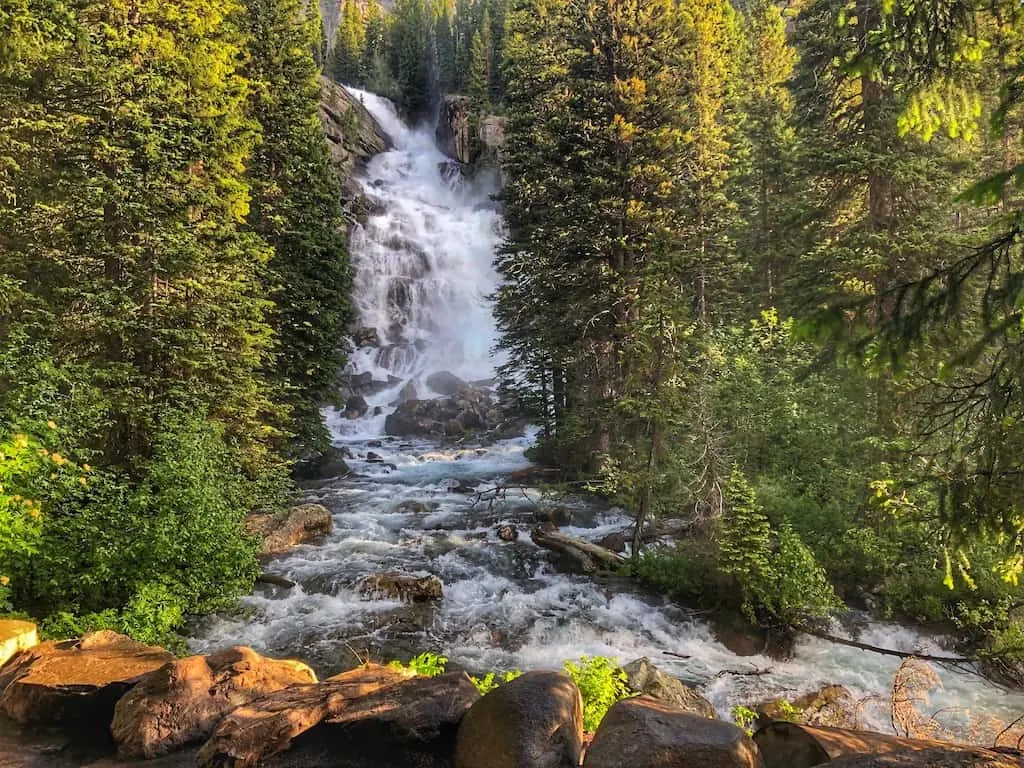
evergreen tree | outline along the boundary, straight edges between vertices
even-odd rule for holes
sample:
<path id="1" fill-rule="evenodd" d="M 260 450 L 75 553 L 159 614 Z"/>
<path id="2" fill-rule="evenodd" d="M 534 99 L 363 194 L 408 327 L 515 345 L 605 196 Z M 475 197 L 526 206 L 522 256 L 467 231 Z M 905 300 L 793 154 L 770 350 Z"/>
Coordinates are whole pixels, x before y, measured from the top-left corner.
<path id="1" fill-rule="evenodd" d="M 395 81 L 400 105 L 412 118 L 417 119 L 427 114 L 433 97 L 432 67 L 433 57 L 432 9 L 425 0 L 398 0 L 391 12 L 389 43 L 390 68 Z"/>
<path id="2" fill-rule="evenodd" d="M 357 86 L 365 86 L 367 74 L 366 68 L 367 26 L 359 3 L 355 0 L 343 0 L 340 11 L 340 17 L 334 45 L 332 51 L 330 72 L 332 77 L 339 82 Z"/>
<path id="3" fill-rule="evenodd" d="M 494 61 L 494 49 L 489 12 L 485 6 L 480 25 L 472 40 L 470 64 L 467 93 L 473 99 L 477 108 L 482 108 L 490 103 L 495 78 Z"/>
<path id="4" fill-rule="evenodd" d="M 348 296 L 351 285 L 340 204 L 342 191 L 333 172 L 317 115 L 320 95 L 316 65 L 311 53 L 315 40 L 302 20 L 299 0 L 248 0 L 251 31 L 250 54 L 247 74 L 253 85 L 251 111 L 260 121 L 263 135 L 247 170 L 253 189 L 253 199 L 248 218 L 250 228 L 275 249 L 265 275 L 266 291 L 275 304 L 269 316 L 277 344 L 275 358 L 265 373 L 289 414 L 283 426 L 291 436 L 289 454 L 305 459 L 321 455 L 329 448 L 329 438 L 320 416 L 320 406 L 332 400 L 337 374 L 343 362 L 337 346 L 352 316 Z"/>

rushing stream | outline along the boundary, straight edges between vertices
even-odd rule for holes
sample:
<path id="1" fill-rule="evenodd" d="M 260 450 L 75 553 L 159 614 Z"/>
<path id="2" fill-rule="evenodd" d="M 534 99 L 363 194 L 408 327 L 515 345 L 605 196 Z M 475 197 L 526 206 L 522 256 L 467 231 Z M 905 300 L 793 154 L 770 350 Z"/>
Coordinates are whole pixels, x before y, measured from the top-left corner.
<path id="1" fill-rule="evenodd" d="M 336 445 L 351 450 L 353 475 L 324 483 L 309 495 L 334 511 L 334 531 L 320 544 L 300 547 L 271 565 L 274 572 L 298 583 L 293 589 L 261 585 L 236 612 L 211 618 L 196 629 L 192 644 L 199 651 L 243 642 L 267 654 L 302 657 L 323 673 L 333 673 L 365 659 L 406 658 L 425 649 L 445 653 L 453 664 L 474 671 L 561 667 L 562 661 L 588 654 L 614 656 L 624 663 L 641 655 L 697 686 L 725 716 L 733 705 L 798 694 L 839 682 L 858 696 L 887 695 L 900 660 L 811 638 L 802 639 L 789 661 L 730 653 L 702 619 L 625 581 L 568 575 L 555 569 L 551 557 L 528 539 L 538 494 L 512 493 L 493 505 L 473 503 L 477 496 L 452 490 L 459 483 L 486 489 L 505 474 L 529 466 L 523 454 L 530 437 L 479 447 L 443 448 L 425 441 L 402 441 L 384 436 L 384 419 L 405 382 L 415 380 L 420 396 L 427 396 L 424 377 L 439 369 L 472 381 L 493 376 L 494 323 L 486 299 L 496 284 L 491 261 L 501 237 L 501 217 L 491 198 L 494 180 L 466 181 L 449 172 L 429 130 L 408 130 L 385 100 L 355 91 L 392 139 L 395 147 L 371 160 L 360 178 L 372 215 L 353 235 L 352 252 L 356 272 L 354 297 L 364 327 L 376 328 L 381 344 L 357 351 L 350 366 L 393 385 L 366 399 L 382 413 L 353 421 L 328 414 Z M 1024 712 L 1024 695 L 1006 693 L 967 671 L 940 670 L 945 688 L 933 696 L 931 710 L 951 706 L 1010 719 Z M 361 577 L 383 570 L 437 575 L 444 583 L 443 601 L 427 605 L 363 599 L 353 587 Z M 947 642 L 900 625 L 867 622 L 857 636 L 864 642 L 906 651 L 948 653 Z M 568 533 L 592 538 L 627 526 L 623 513 L 578 498 Z M 501 542 L 494 531 L 499 523 L 517 523 L 522 534 L 516 542 Z M 864 711 L 869 725 L 887 728 L 887 710 L 869 706 Z M 367 461 L 370 450 L 384 461 Z"/>

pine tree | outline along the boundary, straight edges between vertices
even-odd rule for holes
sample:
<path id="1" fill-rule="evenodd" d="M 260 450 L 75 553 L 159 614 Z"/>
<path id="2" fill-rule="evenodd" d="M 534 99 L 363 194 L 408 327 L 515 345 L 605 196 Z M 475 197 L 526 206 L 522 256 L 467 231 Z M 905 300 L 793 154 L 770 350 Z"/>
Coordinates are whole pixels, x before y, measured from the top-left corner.
<path id="1" fill-rule="evenodd" d="M 367 40 L 367 31 L 361 8 L 357 0 L 342 0 L 339 23 L 331 58 L 331 76 L 339 82 L 357 86 L 365 86 L 367 73 L 365 67 Z"/>
<path id="2" fill-rule="evenodd" d="M 389 36 L 390 71 L 395 79 L 400 106 L 415 120 L 428 114 L 433 93 L 431 76 L 433 40 L 431 6 L 424 0 L 398 0 L 391 12 Z"/>
<path id="3" fill-rule="evenodd" d="M 473 37 L 471 48 L 471 57 L 467 92 L 478 108 L 483 108 L 490 103 L 494 80 L 494 49 L 489 12 L 485 6 L 479 28 Z"/>
<path id="4" fill-rule="evenodd" d="M 253 83 L 251 111 L 261 121 L 262 139 L 249 165 L 248 176 L 253 188 L 253 200 L 248 219 L 250 228 L 275 249 L 265 275 L 266 291 L 275 304 L 269 316 L 276 338 L 275 358 L 265 373 L 289 414 L 282 427 L 291 435 L 288 453 L 304 460 L 321 455 L 329 448 L 329 438 L 320 416 L 320 407 L 333 396 L 337 373 L 343 362 L 337 346 L 352 316 L 348 296 L 351 283 L 340 203 L 341 191 L 330 164 L 317 113 L 320 95 L 312 47 L 316 41 L 302 19 L 299 0 L 248 0 L 251 39 L 247 75 Z"/>

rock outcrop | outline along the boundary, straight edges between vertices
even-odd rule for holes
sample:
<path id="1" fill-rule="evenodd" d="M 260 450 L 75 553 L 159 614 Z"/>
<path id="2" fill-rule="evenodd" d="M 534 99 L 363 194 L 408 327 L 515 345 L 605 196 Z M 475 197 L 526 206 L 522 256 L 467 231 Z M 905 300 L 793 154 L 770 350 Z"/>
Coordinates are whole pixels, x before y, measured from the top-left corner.
<path id="1" fill-rule="evenodd" d="M 357 101 L 340 85 L 325 77 L 320 77 L 320 103 L 319 114 L 334 166 L 339 176 L 349 189 L 357 195 L 359 189 L 352 178 L 359 164 L 388 149 L 391 143 L 379 125 L 362 104 Z"/>
<path id="2" fill-rule="evenodd" d="M 633 692 L 647 695 L 667 705 L 692 714 L 711 719 L 718 719 L 716 709 L 709 701 L 678 679 L 659 669 L 648 658 L 644 657 L 624 665 L 623 670 L 627 676 L 627 684 Z"/>
<path id="3" fill-rule="evenodd" d="M 443 585 L 439 578 L 433 575 L 417 576 L 396 572 L 387 572 L 368 576 L 361 580 L 357 586 L 358 592 L 366 598 L 401 600 L 407 602 L 423 602 L 443 599 Z"/>
<path id="4" fill-rule="evenodd" d="M 759 718 L 758 725 L 766 725 L 772 721 L 781 720 L 795 721 L 805 725 L 844 728 L 853 728 L 856 723 L 856 701 L 849 690 L 839 685 L 830 685 L 800 696 L 790 701 L 775 699 L 759 704 L 756 708 Z"/>
<path id="5" fill-rule="evenodd" d="M 471 148 L 470 144 L 471 134 L 471 103 L 469 97 L 458 95 L 447 95 L 440 105 L 435 138 L 441 150 L 450 157 L 463 164 L 469 164 L 471 160 Z"/>
<path id="6" fill-rule="evenodd" d="M 308 685 L 318 682 L 309 666 L 297 661 L 267 659 L 247 647 L 234 647 L 206 656 L 194 656 L 172 661 L 141 679 L 116 705 L 111 729 L 122 756 L 129 758 L 153 758 L 190 743 L 206 739 L 223 716 L 236 707 L 293 685 Z"/>
<path id="7" fill-rule="evenodd" d="M 675 768 L 764 768 L 755 743 L 739 728 L 731 724 L 702 717 L 670 707 L 648 695 L 621 701 L 611 707 L 602 722 L 586 755 L 584 768 L 621 768 L 631 766 L 671 766 Z"/>
<path id="8" fill-rule="evenodd" d="M 488 693 L 469 710 L 459 728 L 455 752 L 455 768 L 574 768 L 578 765 L 582 747 L 582 704 L 579 691 L 568 675 L 552 672 L 528 672 Z"/>
<path id="9" fill-rule="evenodd" d="M 438 371 L 429 375 L 426 379 L 426 384 L 428 388 L 439 395 L 450 396 L 454 396 L 465 390 L 471 389 L 470 384 L 448 371 Z"/>
<path id="10" fill-rule="evenodd" d="M 173 655 L 161 648 L 146 645 L 110 631 L 100 631 L 77 640 L 44 643 L 19 653 L 0 670 L 0 708 L 11 719 L 24 726 L 48 725 L 77 730 L 94 731 L 104 738 L 113 718 L 116 702 L 144 676 L 158 669 L 173 659 Z"/>
<path id="11" fill-rule="evenodd" d="M 331 532 L 333 525 L 332 515 L 326 507 L 313 503 L 299 505 L 277 513 L 253 513 L 246 517 L 246 531 L 251 535 L 257 536 L 262 540 L 260 556 L 271 556 L 284 553 L 298 545 L 312 541 Z"/>

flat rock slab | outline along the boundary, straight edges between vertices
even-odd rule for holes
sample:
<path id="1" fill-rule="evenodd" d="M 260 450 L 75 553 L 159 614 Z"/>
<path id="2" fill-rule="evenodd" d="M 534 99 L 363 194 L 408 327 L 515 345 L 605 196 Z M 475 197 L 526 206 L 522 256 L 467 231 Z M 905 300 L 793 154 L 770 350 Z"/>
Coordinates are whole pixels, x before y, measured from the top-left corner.
<path id="1" fill-rule="evenodd" d="M 267 659 L 249 648 L 238 646 L 206 656 L 194 656 L 169 662 L 158 670 L 147 675 L 117 703 L 111 729 L 123 758 L 151 758 L 165 754 L 187 744 L 206 739 L 223 716 L 236 707 L 293 685 L 309 685 L 317 682 L 315 673 L 301 661 Z"/>
<path id="2" fill-rule="evenodd" d="M 16 655 L 0 672 L 0 707 L 7 716 L 23 725 L 54 725 L 69 729 L 97 728 L 101 738 L 109 738 L 108 729 L 113 717 L 115 704 L 141 677 L 160 668 L 175 657 L 161 648 L 148 646 L 112 632 L 102 631 L 72 641 L 44 643 Z"/>
<path id="3" fill-rule="evenodd" d="M 579 690 L 568 675 L 554 672 L 533 671 L 502 685 L 481 698 L 467 713 L 459 729 L 455 754 L 455 768 L 576 768 L 582 748 L 582 703 Z"/>
<path id="4" fill-rule="evenodd" d="M 732 724 L 699 716 L 668 706 L 648 695 L 621 701 L 612 706 L 603 720 L 586 754 L 584 768 L 719 768 L 763 768 L 763 763 L 754 743 L 744 731 Z"/>

